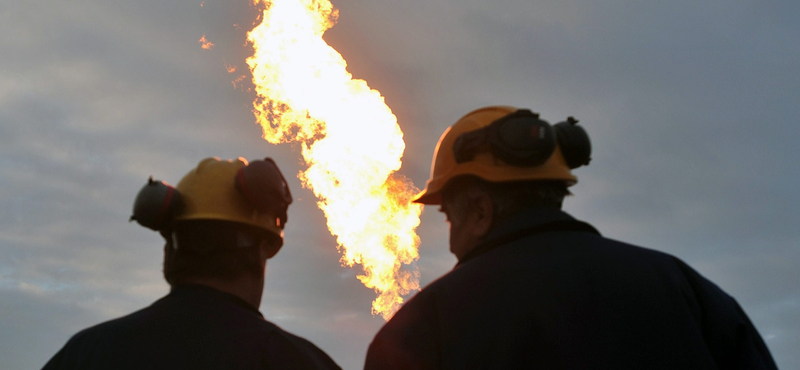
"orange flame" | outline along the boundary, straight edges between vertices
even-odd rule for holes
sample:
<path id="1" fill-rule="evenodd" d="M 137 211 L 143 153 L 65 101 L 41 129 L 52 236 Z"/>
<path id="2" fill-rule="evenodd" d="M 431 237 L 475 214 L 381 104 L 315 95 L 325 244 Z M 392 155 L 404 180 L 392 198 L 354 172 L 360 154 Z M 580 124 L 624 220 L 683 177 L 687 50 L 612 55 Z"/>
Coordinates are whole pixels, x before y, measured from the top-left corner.
<path id="1" fill-rule="evenodd" d="M 248 41 L 253 45 L 254 55 L 246 60 L 252 72 L 257 98 L 254 104 L 254 115 L 263 128 L 264 139 L 272 143 L 299 141 L 307 168 L 298 175 L 304 185 L 318 197 L 318 205 L 326 215 L 329 230 L 337 239 L 344 266 L 362 265 L 364 273 L 357 278 L 379 295 L 372 305 L 373 315 L 381 314 L 387 321 L 403 302 L 402 296 L 419 289 L 418 272 L 415 267 L 400 269 L 418 259 L 419 238 L 415 233 L 422 207 L 409 201 L 418 190 L 410 181 L 398 174 L 405 145 L 397 120 L 379 92 L 370 88 L 364 80 L 353 79 L 342 56 L 322 39 L 323 33 L 335 24 L 338 12 L 328 0 L 253 0 L 255 5 L 264 7 L 261 23 L 248 33 Z"/>
<path id="2" fill-rule="evenodd" d="M 201 48 L 207 50 L 211 49 L 214 45 L 215 44 L 211 42 L 206 39 L 206 35 L 204 35 L 197 41 L 201 44 Z"/>

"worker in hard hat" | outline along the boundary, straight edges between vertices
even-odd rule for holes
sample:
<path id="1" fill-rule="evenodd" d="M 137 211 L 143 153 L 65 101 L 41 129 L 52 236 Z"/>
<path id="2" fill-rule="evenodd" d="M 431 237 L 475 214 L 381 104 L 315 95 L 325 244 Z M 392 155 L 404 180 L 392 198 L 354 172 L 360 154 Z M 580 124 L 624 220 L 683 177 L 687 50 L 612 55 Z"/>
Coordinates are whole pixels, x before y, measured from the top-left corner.
<path id="1" fill-rule="evenodd" d="M 572 118 L 552 126 L 530 110 L 504 106 L 493 106 L 472 111 L 444 132 L 435 151 L 430 180 L 415 202 L 440 206 L 450 225 L 450 251 L 459 259 L 455 268 L 412 297 L 376 335 L 368 350 L 365 369 L 776 369 L 775 363 L 758 332 L 735 300 L 676 257 L 602 237 L 594 227 L 563 212 L 560 207 L 569 187 L 578 181 L 571 171 L 590 162 L 591 146 L 587 132 Z"/>
<path id="2" fill-rule="evenodd" d="M 331 358 L 309 341 L 287 332 L 263 318 L 259 310 L 264 284 L 266 261 L 277 253 L 283 245 L 283 230 L 287 220 L 287 210 L 292 198 L 287 184 L 276 164 L 270 158 L 249 162 L 241 158 L 227 161 L 208 157 L 184 176 L 175 188 L 160 181 L 149 180 L 135 199 L 132 219 L 144 226 L 157 231 L 165 238 L 163 273 L 171 288 L 171 292 L 148 307 L 128 315 L 79 332 L 44 366 L 48 369 L 340 369 Z"/>

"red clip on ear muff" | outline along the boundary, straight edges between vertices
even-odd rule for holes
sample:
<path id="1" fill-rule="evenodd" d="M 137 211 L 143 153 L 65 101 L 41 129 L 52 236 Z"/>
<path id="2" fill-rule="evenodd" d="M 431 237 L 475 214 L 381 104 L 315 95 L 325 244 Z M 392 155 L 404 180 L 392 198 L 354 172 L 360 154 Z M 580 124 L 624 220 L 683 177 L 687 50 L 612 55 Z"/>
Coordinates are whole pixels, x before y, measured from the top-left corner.
<path id="1" fill-rule="evenodd" d="M 161 231 L 167 228 L 182 209 L 183 205 L 179 192 L 173 187 L 159 180 L 153 180 L 152 175 L 148 181 L 139 192 L 135 200 L 133 208 L 133 213 L 129 221 L 136 221 L 141 225 L 155 231 Z"/>
<path id="2" fill-rule="evenodd" d="M 256 160 L 239 169 L 236 175 L 235 184 L 238 191 L 260 211 L 274 214 L 278 217 L 279 227 L 283 229 L 287 221 L 287 210 L 292 201 L 292 197 L 287 183 L 285 179 L 277 166 L 271 158 L 266 158 L 263 160 Z"/>

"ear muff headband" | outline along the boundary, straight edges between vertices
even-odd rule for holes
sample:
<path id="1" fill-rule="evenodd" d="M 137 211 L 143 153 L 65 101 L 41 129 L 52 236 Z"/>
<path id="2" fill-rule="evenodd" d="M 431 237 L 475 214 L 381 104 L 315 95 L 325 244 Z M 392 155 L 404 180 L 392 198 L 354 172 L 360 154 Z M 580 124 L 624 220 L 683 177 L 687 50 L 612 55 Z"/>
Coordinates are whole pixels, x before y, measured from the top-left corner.
<path id="1" fill-rule="evenodd" d="M 230 222 L 223 222 L 203 220 L 194 220 L 196 221 L 177 225 L 171 234 L 173 249 L 189 249 L 196 253 L 203 255 L 208 254 L 215 250 L 235 248 L 239 249 L 254 248 L 266 243 L 267 259 L 271 258 L 281 249 L 282 239 L 273 233 L 252 225 L 243 226 Z M 209 227 L 211 222 L 214 227 Z"/>

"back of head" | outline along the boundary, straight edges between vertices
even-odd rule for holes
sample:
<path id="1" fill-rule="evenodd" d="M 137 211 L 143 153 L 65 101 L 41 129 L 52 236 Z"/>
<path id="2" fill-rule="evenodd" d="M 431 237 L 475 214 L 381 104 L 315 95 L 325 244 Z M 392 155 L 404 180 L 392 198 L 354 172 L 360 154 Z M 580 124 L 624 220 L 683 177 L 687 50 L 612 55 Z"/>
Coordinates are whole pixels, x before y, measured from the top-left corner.
<path id="1" fill-rule="evenodd" d="M 216 158 L 206 158 L 184 176 L 175 189 L 164 182 L 150 180 L 140 192 L 134 205 L 134 219 L 144 226 L 160 232 L 166 240 L 164 270 L 165 277 L 170 284 L 178 284 L 188 279 L 199 278 L 235 279 L 243 274 L 263 273 L 263 259 L 273 257 L 282 246 L 283 229 L 287 220 L 286 212 L 291 201 L 291 195 L 285 180 L 274 162 L 270 158 L 249 163 L 243 159 L 223 161 Z"/>
<path id="2" fill-rule="evenodd" d="M 475 176 L 468 175 L 458 177 L 449 182 L 442 191 L 441 200 L 444 209 L 449 210 L 449 217 L 459 218 L 464 216 L 471 203 L 475 193 L 484 193 L 489 196 L 493 205 L 493 219 L 497 221 L 504 219 L 524 209 L 533 208 L 561 209 L 563 201 L 566 196 L 571 195 L 566 184 L 561 181 L 548 181 L 544 180 L 503 182 L 489 182 Z"/>

